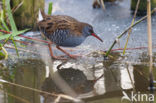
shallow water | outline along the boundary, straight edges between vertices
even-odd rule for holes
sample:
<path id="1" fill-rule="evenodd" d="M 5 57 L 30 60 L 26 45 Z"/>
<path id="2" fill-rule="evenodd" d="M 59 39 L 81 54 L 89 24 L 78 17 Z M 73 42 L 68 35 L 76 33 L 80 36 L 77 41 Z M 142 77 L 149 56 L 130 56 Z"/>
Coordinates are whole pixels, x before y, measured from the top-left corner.
<path id="1" fill-rule="evenodd" d="M 121 2 L 111 3 L 106 3 L 106 10 L 104 11 L 101 9 L 92 9 L 92 1 L 88 0 L 53 0 L 53 15 L 68 15 L 73 17 L 81 21 L 89 23 L 93 26 L 95 31 L 104 41 L 103 44 L 99 41 L 92 37 L 88 37 L 83 44 L 77 47 L 72 51 L 68 49 L 72 54 L 82 53 L 83 57 L 76 60 L 68 59 L 70 60 L 51 60 L 47 46 L 37 42 L 33 43 L 33 47 L 32 45 L 27 46 L 27 50 L 33 51 L 35 53 L 27 53 L 20 50 L 20 56 L 18 59 L 14 51 L 10 51 L 15 55 L 10 56 L 9 60 L 3 62 L 4 66 L 2 72 L 1 71 L 2 78 L 15 83 L 34 88 L 58 94 L 59 93 L 65 93 L 74 97 L 82 98 L 82 100 L 88 103 L 120 103 L 123 97 L 124 92 L 129 96 L 135 85 L 136 94 L 138 92 L 144 93 L 148 93 L 148 76 L 148 66 L 147 49 L 143 49 L 127 50 L 126 55 L 122 56 L 122 51 L 112 53 L 108 60 L 104 60 L 104 52 L 100 52 L 100 50 L 103 51 L 107 50 L 118 35 L 124 31 L 131 23 L 132 17 L 130 9 L 130 0 L 125 0 Z M 4 85 L 5 90 L 10 93 L 16 96 L 23 98 L 27 100 L 31 103 L 48 103 L 55 100 L 56 98 L 43 93 L 34 92 L 29 90 L 17 87 Z M 147 24 L 145 20 L 143 22 L 134 27 L 128 44 L 128 48 L 142 47 L 143 46 L 147 47 Z M 3 93 L 1 93 L 2 98 L 6 98 L 0 100 L 4 100 L 13 101 L 11 103 L 21 103 L 21 100 L 16 99 L 13 97 L 9 98 L 5 97 Z M 125 44 L 127 36 L 122 37 L 120 40 L 120 45 L 121 46 L 117 45 L 113 48 L 122 48 Z M 152 29 L 153 37 L 153 44 L 155 44 L 156 34 L 156 29 Z M 38 33 L 29 32 L 24 35 L 30 36 L 37 37 Z M 155 28 L 156 15 L 152 16 L 152 27 Z M 54 53 L 58 55 L 63 55 L 55 49 L 54 48 Z M 48 4 L 51 0 L 46 0 L 46 9 L 47 11 Z M 129 103 L 129 100 L 123 99 L 123 103 Z M 70 102 L 64 99 L 60 102 Z M 50 73 L 52 77 L 49 77 L 49 73 Z M 137 17 L 136 21 L 137 20 L 141 17 Z M 1 103 L 7 103 L 6 101 Z M 154 59 L 155 57 L 155 52 L 154 54 Z M 154 65 L 155 63 L 155 58 L 154 60 Z"/>

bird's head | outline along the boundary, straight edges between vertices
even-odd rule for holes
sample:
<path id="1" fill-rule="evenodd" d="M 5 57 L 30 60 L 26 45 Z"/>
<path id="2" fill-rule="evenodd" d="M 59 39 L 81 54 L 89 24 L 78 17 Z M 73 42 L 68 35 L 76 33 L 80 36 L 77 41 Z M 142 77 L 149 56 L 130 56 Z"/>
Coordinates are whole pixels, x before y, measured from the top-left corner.
<path id="1" fill-rule="evenodd" d="M 88 24 L 86 24 L 83 29 L 83 35 L 87 37 L 88 36 L 92 36 L 96 38 L 102 42 L 104 41 L 100 38 L 100 37 L 96 35 L 94 31 L 92 26 Z"/>

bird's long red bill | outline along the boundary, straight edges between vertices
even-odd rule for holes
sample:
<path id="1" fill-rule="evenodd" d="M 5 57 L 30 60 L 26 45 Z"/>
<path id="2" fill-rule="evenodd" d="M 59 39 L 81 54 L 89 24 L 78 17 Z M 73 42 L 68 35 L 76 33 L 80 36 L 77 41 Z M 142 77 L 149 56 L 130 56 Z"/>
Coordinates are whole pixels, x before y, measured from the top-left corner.
<path id="1" fill-rule="evenodd" d="M 104 41 L 94 33 L 90 34 L 102 42 Z"/>

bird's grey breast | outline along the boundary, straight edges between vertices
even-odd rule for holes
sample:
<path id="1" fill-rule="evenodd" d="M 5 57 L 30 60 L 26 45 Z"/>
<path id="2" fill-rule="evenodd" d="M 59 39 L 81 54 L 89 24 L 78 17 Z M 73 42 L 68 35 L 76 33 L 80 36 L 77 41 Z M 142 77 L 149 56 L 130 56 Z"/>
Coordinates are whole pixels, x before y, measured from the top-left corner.
<path id="1" fill-rule="evenodd" d="M 77 36 L 73 35 L 75 36 L 68 36 L 68 38 L 62 42 L 61 46 L 68 47 L 74 47 L 80 45 L 85 39 L 85 37 L 83 36 Z"/>
<path id="2" fill-rule="evenodd" d="M 55 30 L 57 31 L 53 32 L 54 33 L 50 35 L 48 34 L 46 35 L 48 38 L 49 39 L 54 43 L 59 46 L 70 47 L 74 47 L 80 45 L 85 39 L 85 37 L 83 36 L 77 36 L 73 34 L 72 33 L 71 35 L 69 30 Z"/>

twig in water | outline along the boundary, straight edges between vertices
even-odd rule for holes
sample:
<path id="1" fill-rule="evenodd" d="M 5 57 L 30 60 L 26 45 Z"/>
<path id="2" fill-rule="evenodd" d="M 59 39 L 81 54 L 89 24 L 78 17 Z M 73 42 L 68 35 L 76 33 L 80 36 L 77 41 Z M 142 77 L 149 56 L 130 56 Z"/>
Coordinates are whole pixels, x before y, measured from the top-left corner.
<path id="1" fill-rule="evenodd" d="M 132 77 L 129 70 L 129 63 L 128 62 L 126 63 L 127 65 L 126 69 L 130 79 L 132 87 L 133 87 L 133 91 L 135 92 L 136 91 L 135 88 L 134 81 L 133 83 Z"/>
<path id="2" fill-rule="evenodd" d="M 128 41 L 130 37 L 130 35 L 132 31 L 132 26 L 134 23 L 138 9 L 140 2 L 140 0 L 138 0 L 137 3 L 134 15 L 133 19 L 131 23 L 131 26 L 128 32 L 128 36 L 127 39 L 123 52 L 124 55 L 127 47 Z M 127 71 L 129 76 L 133 89 L 134 92 L 135 90 L 135 88 L 134 83 L 130 74 L 130 72 L 128 68 L 128 63 L 126 69 Z"/>
<path id="3" fill-rule="evenodd" d="M 138 0 L 135 11 L 133 19 L 131 23 L 131 26 L 133 25 L 135 20 L 138 9 L 140 2 L 140 0 Z M 124 48 L 123 54 L 125 54 L 125 52 L 127 47 L 128 41 L 130 37 L 130 35 L 132 31 L 132 27 L 129 29 L 128 34 L 127 40 Z"/>

